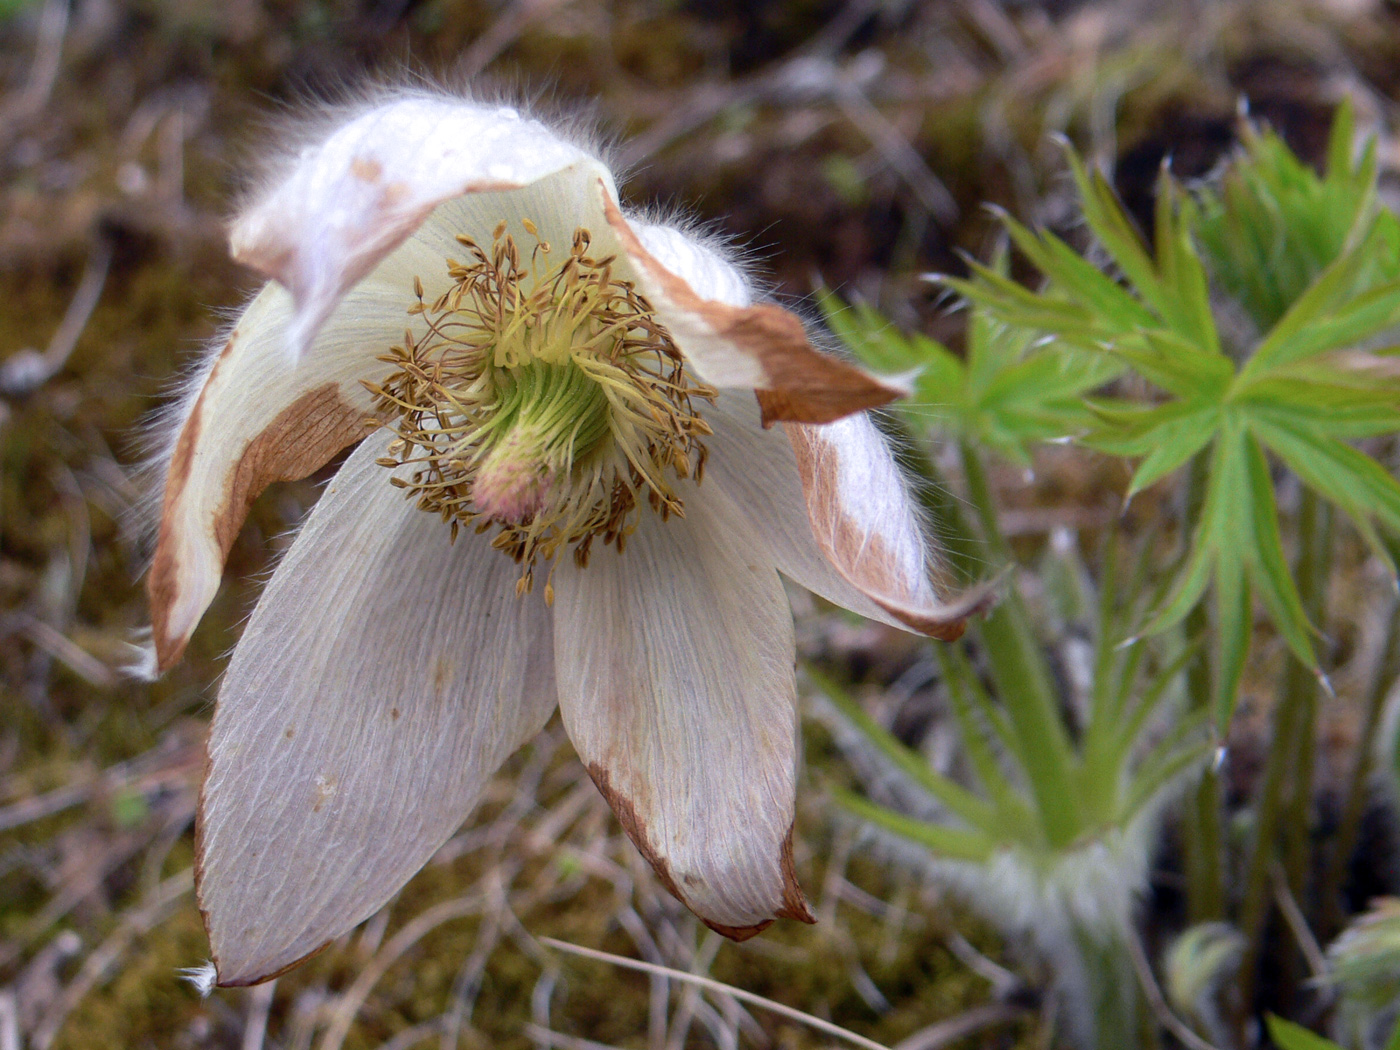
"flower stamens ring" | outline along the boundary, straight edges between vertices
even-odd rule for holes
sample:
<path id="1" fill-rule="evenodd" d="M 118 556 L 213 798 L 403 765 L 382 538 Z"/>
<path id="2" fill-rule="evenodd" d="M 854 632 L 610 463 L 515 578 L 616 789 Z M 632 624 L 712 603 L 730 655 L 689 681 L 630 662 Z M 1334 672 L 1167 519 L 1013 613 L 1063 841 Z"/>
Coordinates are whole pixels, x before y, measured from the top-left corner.
<path id="1" fill-rule="evenodd" d="M 468 259 L 445 261 L 452 287 L 425 303 L 422 281 L 415 277 L 412 314 L 422 319 L 421 335 L 410 330 L 383 360 L 394 369 L 381 383 L 364 383 L 375 400 L 376 420 L 397 433 L 380 464 L 401 471 L 390 480 L 425 510 L 449 522 L 454 540 L 463 524 L 481 531 L 500 526 L 492 544 L 522 565 L 519 591 L 530 592 L 536 559 L 549 560 L 566 545 L 580 568 L 587 565 L 595 538 L 622 549 L 643 504 L 665 518 L 685 515 L 677 480 L 701 478 L 707 453 L 701 438 L 711 432 L 697 410 L 697 402 L 714 401 L 714 389 L 691 381 L 681 353 L 633 283 L 614 274 L 615 256 L 592 257 L 590 231 L 575 229 L 569 251 L 560 261 L 528 217 L 519 223 L 535 242 L 526 261 L 504 222 L 495 229 L 489 251 L 466 234 L 456 236 Z"/>

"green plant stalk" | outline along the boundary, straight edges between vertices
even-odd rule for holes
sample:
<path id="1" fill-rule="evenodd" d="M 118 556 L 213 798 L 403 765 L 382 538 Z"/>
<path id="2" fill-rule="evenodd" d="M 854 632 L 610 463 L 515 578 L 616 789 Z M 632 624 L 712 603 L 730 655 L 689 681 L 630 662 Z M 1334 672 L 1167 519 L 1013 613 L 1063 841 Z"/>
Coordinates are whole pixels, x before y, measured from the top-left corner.
<path id="1" fill-rule="evenodd" d="M 1284 824 L 1286 849 L 1284 866 L 1289 886 L 1296 899 L 1303 901 L 1310 850 L 1309 841 L 1312 824 L 1313 778 L 1316 760 L 1316 732 L 1319 692 L 1314 675 L 1291 660 L 1287 671 L 1296 679 L 1304 707 L 1299 723 L 1298 759 L 1293 768 L 1292 794 Z M 1304 517 L 1300 524 L 1300 536 L 1312 538 L 1312 547 L 1308 563 L 1300 569 L 1311 574 L 1303 590 L 1310 623 L 1316 625 L 1326 621 L 1326 588 L 1331 569 L 1333 542 L 1333 518 L 1330 505 L 1314 496 L 1303 500 L 1300 509 Z"/>
<path id="2" fill-rule="evenodd" d="M 1396 622 L 1400 613 L 1400 599 L 1392 595 L 1385 612 L 1385 620 L 1391 624 L 1384 648 L 1365 693 L 1365 720 L 1349 781 L 1341 818 L 1319 886 L 1320 917 L 1318 925 L 1319 940 L 1329 943 L 1340 931 L 1344 922 L 1341 894 L 1351 859 L 1357 847 L 1368 792 L 1367 788 L 1374 760 L 1373 749 L 1370 745 L 1377 733 L 1390 687 L 1400 675 L 1400 625 Z"/>
<path id="3" fill-rule="evenodd" d="M 1213 764 L 1207 764 L 1196 787 L 1187 800 L 1188 818 L 1184 832 L 1188 919 L 1192 924 L 1223 919 L 1225 915 L 1224 842 L 1221 816 L 1222 806 L 1220 782 Z M 1210 661 L 1210 646 L 1202 645 L 1187 669 L 1189 703 L 1193 711 L 1210 708 L 1214 694 Z M 1185 523 L 1189 531 L 1200 516 L 1206 485 L 1206 454 L 1197 454 L 1191 461 L 1187 482 Z M 1209 630 L 1209 615 L 1205 603 L 1199 603 L 1186 618 L 1185 626 L 1188 638 L 1206 638 Z M 1183 556 L 1189 556 L 1189 538 Z"/>
<path id="4" fill-rule="evenodd" d="M 991 668 L 1024 757 L 1026 774 L 1049 846 L 1060 850 L 1077 839 L 1085 826 L 1072 771 L 1073 752 L 1060 712 L 1051 672 L 1029 626 L 1029 616 L 1014 586 L 1007 588 L 999 606 L 979 626 L 988 650 L 998 655 Z M 963 440 L 960 451 L 970 501 L 978 517 L 987 546 L 999 563 L 1013 564 L 1013 553 L 1000 528 L 984 467 L 976 449 Z"/>
<path id="5" fill-rule="evenodd" d="M 1094 1045 L 1099 1050 L 1121 1050 L 1130 1046 L 1148 1050 L 1158 1043 L 1154 1037 L 1144 1042 L 1143 1034 L 1156 1032 L 1156 1026 L 1148 1023 L 1137 982 L 1132 979 L 1133 968 L 1126 948 L 1118 937 L 1102 942 L 1086 930 L 1077 928 L 1073 931 L 1074 943 L 1083 969 L 1095 1024 Z"/>
<path id="6" fill-rule="evenodd" d="M 1272 744 L 1255 807 L 1256 831 L 1247 868 L 1239 926 L 1247 941 L 1238 973 L 1242 1004 L 1253 1002 L 1265 927 L 1271 908 L 1270 867 L 1277 857 L 1277 839 L 1284 817 L 1289 772 L 1312 746 L 1317 681 L 1309 671 L 1291 659 L 1285 671 L 1282 693 L 1274 713 Z M 1322 548 L 1318 534 L 1318 498 L 1306 487 L 1300 500 L 1298 551 L 1295 573 L 1304 607 L 1312 621 L 1316 622 L 1324 599 L 1325 569 L 1318 556 Z"/>
<path id="7" fill-rule="evenodd" d="M 1301 711 L 1297 726 L 1296 760 L 1291 771 L 1291 794 L 1288 798 L 1283 823 L 1284 870 L 1287 884 L 1295 900 L 1306 908 L 1313 810 L 1313 780 L 1316 758 L 1316 743 L 1319 690 L 1315 675 L 1291 660 L 1285 672 L 1289 687 L 1299 690 Z M 1300 552 L 1309 554 L 1299 566 L 1304 601 L 1310 624 L 1322 624 L 1326 617 L 1326 585 L 1330 574 L 1333 530 L 1331 506 L 1314 496 L 1300 504 Z M 1295 994 L 1303 977 L 1301 953 L 1295 950 L 1285 957 L 1281 984 L 1290 994 Z M 1310 540 L 1310 549 L 1301 545 Z"/>

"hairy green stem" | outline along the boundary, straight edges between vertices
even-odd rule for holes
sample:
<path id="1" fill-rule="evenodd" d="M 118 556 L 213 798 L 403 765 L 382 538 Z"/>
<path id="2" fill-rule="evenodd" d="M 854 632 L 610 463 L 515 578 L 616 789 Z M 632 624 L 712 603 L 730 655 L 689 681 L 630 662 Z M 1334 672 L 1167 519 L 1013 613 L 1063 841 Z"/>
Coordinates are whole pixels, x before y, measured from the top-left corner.
<path id="1" fill-rule="evenodd" d="M 1189 920 L 1192 924 L 1223 919 L 1225 915 L 1224 841 L 1221 816 L 1222 806 L 1220 781 L 1213 764 L 1207 764 L 1186 802 L 1187 817 L 1184 829 L 1184 861 L 1187 884 L 1187 907 Z M 1189 704 L 1193 712 L 1210 707 L 1214 693 L 1209 646 L 1202 645 L 1187 667 Z M 1190 532 L 1199 517 L 1206 487 L 1206 455 L 1199 454 L 1193 458 L 1189 469 L 1185 505 L 1184 525 L 1186 538 L 1182 558 L 1190 555 Z M 1185 620 L 1186 636 L 1191 639 L 1208 637 L 1209 617 L 1205 603 L 1198 603 Z"/>
<path id="2" fill-rule="evenodd" d="M 1246 874 L 1240 924 L 1247 944 L 1240 966 L 1241 1003 L 1250 1004 L 1253 998 L 1266 923 L 1271 910 L 1270 867 L 1277 859 L 1279 830 L 1283 827 L 1291 848 L 1300 848 L 1305 862 L 1311 803 L 1312 756 L 1314 749 L 1317 681 L 1312 670 L 1291 659 L 1285 670 L 1278 704 L 1275 709 L 1271 746 L 1255 807 L 1256 828 Z M 1305 488 L 1300 503 L 1295 576 L 1305 612 L 1312 623 L 1321 622 L 1331 543 L 1330 517 L 1323 513 L 1318 497 Z M 1300 825 L 1297 829 L 1284 827 L 1286 819 Z"/>
<path id="3" fill-rule="evenodd" d="M 1390 687 L 1400 675 L 1400 600 L 1393 593 L 1386 604 L 1383 620 L 1390 625 L 1383 650 L 1367 686 L 1364 699 L 1366 714 L 1350 777 L 1337 833 L 1329 851 L 1325 871 L 1319 885 L 1320 919 L 1318 925 L 1319 939 L 1326 944 L 1340 932 L 1344 919 L 1342 894 L 1351 860 L 1357 846 L 1368 793 L 1368 786 L 1374 759 L 1373 747 Z"/>
<path id="4" fill-rule="evenodd" d="M 991 663 L 991 672 L 1024 756 L 1026 771 L 1048 845 L 1058 849 L 1076 840 L 1083 828 L 1083 817 L 1072 778 L 1073 750 L 1065 728 L 1051 671 L 1032 631 L 1028 613 L 1015 587 L 1008 586 L 998 607 L 979 625 L 982 638 L 995 658 Z M 969 499 L 977 516 L 988 549 L 999 564 L 1013 565 L 1013 551 L 1001 532 L 985 469 L 977 450 L 964 440 L 959 447 Z"/>

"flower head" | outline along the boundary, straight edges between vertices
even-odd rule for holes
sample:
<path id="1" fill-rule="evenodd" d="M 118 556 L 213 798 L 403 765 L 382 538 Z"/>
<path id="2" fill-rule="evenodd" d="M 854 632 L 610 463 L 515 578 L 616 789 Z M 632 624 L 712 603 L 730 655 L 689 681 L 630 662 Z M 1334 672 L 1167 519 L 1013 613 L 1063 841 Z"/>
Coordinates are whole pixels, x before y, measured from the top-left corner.
<path id="1" fill-rule="evenodd" d="M 901 391 L 813 347 L 795 315 L 754 298 L 743 275 L 703 239 L 624 213 L 610 172 L 593 152 L 513 109 L 408 92 L 351 111 L 288 158 L 232 226 L 233 254 L 270 278 L 214 352 L 178 412 L 149 587 L 159 665 L 174 663 L 218 587 L 225 557 L 252 500 L 271 481 L 304 477 L 356 442 L 268 585 L 234 653 L 216 708 L 198 823 L 198 891 L 221 984 L 249 984 L 279 974 L 376 911 L 456 829 L 501 761 L 540 729 L 556 707 L 587 769 L 665 886 L 715 930 L 743 939 L 781 916 L 812 921 L 791 864 L 796 729 L 793 626 L 779 574 L 861 614 L 941 637 L 955 636 L 983 596 L 941 601 L 924 537 L 888 446 L 863 412 Z"/>

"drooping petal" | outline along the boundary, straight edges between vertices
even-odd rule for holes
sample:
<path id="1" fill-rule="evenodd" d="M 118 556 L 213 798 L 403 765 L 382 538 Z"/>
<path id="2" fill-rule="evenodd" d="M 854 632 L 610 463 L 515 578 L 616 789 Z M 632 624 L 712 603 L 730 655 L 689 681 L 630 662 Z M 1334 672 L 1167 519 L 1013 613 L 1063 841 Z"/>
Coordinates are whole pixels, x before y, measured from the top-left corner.
<path id="1" fill-rule="evenodd" d="M 908 395 L 908 387 L 895 380 L 877 377 L 813 346 L 799 317 L 775 304 L 752 302 L 742 278 L 720 256 L 699 242 L 673 229 L 628 220 L 605 190 L 601 190 L 602 208 L 632 267 L 640 287 L 698 375 L 713 386 L 758 390 L 765 425 L 780 421 L 823 423 Z"/>
<path id="2" fill-rule="evenodd" d="M 364 111 L 300 154 L 265 193 L 238 217 L 230 233 L 233 256 L 283 284 L 293 295 L 297 310 L 287 335 L 292 354 L 303 353 L 344 294 L 417 229 L 440 203 L 466 194 L 509 193 L 570 168 L 585 171 L 615 194 L 610 173 L 598 160 L 518 110 L 423 93 L 404 95 Z"/>
<path id="3" fill-rule="evenodd" d="M 215 710 L 198 824 L 198 892 L 221 985 L 242 985 L 270 978 L 314 952 L 377 910 L 422 866 L 468 815 L 488 778 L 508 755 L 541 728 L 555 706 L 551 622 L 540 594 L 515 597 L 518 567 L 471 531 L 450 545 L 448 529 L 389 485 L 390 471 L 376 464 L 389 435 L 379 433 L 354 452 L 331 483 L 265 591 L 234 655 Z"/>
<path id="4" fill-rule="evenodd" d="M 555 652 L 563 721 L 585 765 L 631 838 L 668 889 L 712 928 L 737 940 L 752 936 L 778 916 L 813 921 L 795 877 L 791 851 L 795 782 L 794 644 L 791 615 L 780 581 L 764 550 L 747 535 L 736 509 L 718 492 L 702 499 L 703 488 L 687 497 L 685 519 L 645 515 L 621 554 L 611 548 L 595 551 L 587 569 L 562 562 L 555 571 Z"/>
<path id="5" fill-rule="evenodd" d="M 914 504 L 886 440 L 863 412 L 824 426 L 787 425 L 769 430 L 762 428 L 758 405 L 743 392 L 725 391 L 705 416 L 712 428 L 704 484 L 722 487 L 734 500 L 783 573 L 802 586 L 843 607 L 881 621 L 943 639 L 958 638 L 967 618 L 989 604 L 990 592 L 980 587 L 946 601 L 935 586 L 941 575 Z"/>

